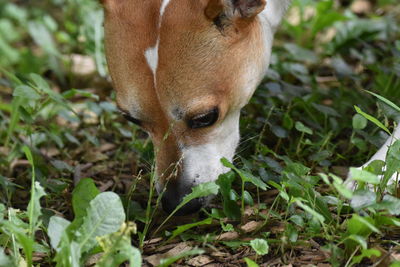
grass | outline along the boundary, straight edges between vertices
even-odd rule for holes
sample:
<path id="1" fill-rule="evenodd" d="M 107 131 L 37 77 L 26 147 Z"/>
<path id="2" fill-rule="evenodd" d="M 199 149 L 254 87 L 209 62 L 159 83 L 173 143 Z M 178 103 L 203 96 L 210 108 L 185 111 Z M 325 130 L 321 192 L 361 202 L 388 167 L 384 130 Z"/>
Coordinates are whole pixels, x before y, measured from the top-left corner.
<path id="1" fill-rule="evenodd" d="M 211 205 L 198 214 L 190 217 L 172 217 L 160 210 L 159 197 L 154 191 L 153 148 L 148 136 L 134 125 L 123 120 L 115 107 L 113 91 L 106 70 L 102 44 L 102 12 L 97 2 L 86 0 L 49 0 L 27 4 L 19 1 L 0 2 L 0 266 L 79 266 L 83 265 L 110 266 L 130 265 L 134 266 L 171 265 L 200 266 L 212 264 L 243 266 L 325 265 L 330 266 L 400 266 L 400 212 L 399 187 L 387 184 L 387 178 L 400 169 L 400 141 L 395 142 L 390 149 L 387 162 L 374 162 L 364 170 L 350 169 L 358 183 L 357 191 L 349 191 L 343 183 L 351 166 L 361 166 L 384 142 L 400 118 L 400 50 L 399 7 L 395 0 L 374 1 L 369 8 L 357 14 L 349 1 L 326 1 L 295 0 L 276 38 L 271 69 L 249 104 L 242 112 L 241 125 L 242 140 L 234 163 L 221 159 L 232 171 L 219 177 L 217 181 L 197 187 L 185 200 L 200 196 L 217 195 Z"/>

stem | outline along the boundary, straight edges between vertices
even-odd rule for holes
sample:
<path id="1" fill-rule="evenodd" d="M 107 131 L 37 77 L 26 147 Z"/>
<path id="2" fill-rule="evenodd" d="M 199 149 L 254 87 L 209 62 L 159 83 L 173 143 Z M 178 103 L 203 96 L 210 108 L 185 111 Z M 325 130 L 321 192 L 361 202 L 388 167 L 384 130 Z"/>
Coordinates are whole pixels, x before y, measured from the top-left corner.
<path id="1" fill-rule="evenodd" d="M 12 243 L 14 258 L 16 266 L 18 265 L 19 259 L 19 255 L 18 250 L 16 244 L 15 235 L 13 232 L 11 235 Z M 11 212 L 9 208 L 8 212 L 8 216 L 10 221 L 11 221 Z"/>
<path id="2" fill-rule="evenodd" d="M 144 241 L 150 226 L 151 220 L 151 203 L 153 196 L 154 192 L 155 172 L 153 172 L 150 177 L 150 188 L 149 197 L 147 202 L 146 215 L 146 221 L 144 229 L 140 238 L 139 244 L 141 250 L 143 247 Z"/>
<path id="3" fill-rule="evenodd" d="M 298 143 L 296 150 L 296 154 L 297 156 L 300 152 L 301 148 L 301 144 L 303 140 L 305 134 L 303 133 L 305 132 L 302 132 L 301 137 Z"/>
<path id="4" fill-rule="evenodd" d="M 245 206 L 244 203 L 244 191 L 245 183 L 242 179 L 241 194 L 241 214 L 243 219 L 244 213 L 244 209 L 245 211 L 244 206 Z"/>

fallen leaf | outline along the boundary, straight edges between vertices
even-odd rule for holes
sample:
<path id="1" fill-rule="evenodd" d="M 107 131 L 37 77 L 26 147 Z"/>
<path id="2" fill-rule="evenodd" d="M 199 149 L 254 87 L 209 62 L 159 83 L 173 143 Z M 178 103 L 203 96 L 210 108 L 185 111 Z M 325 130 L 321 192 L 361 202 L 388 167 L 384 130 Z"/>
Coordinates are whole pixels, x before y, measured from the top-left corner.
<path id="1" fill-rule="evenodd" d="M 173 248 L 167 252 L 162 254 L 156 254 L 146 257 L 145 256 L 145 260 L 153 266 L 156 266 L 160 264 L 161 259 L 163 259 L 178 255 L 184 252 L 188 251 L 192 249 L 191 243 L 187 242 L 183 242 L 176 245 L 175 243 Z"/>
<path id="2" fill-rule="evenodd" d="M 72 54 L 71 57 L 71 61 L 72 65 L 71 68 L 71 72 L 75 75 L 85 76 L 93 74 L 96 70 L 96 64 L 92 57 L 84 55 L 76 54 Z"/>
<path id="3" fill-rule="evenodd" d="M 96 151 L 90 150 L 86 152 L 84 156 L 85 161 L 92 163 L 93 163 L 106 160 L 108 159 L 108 156 L 104 154 L 99 151 Z"/>
<path id="4" fill-rule="evenodd" d="M 112 150 L 116 148 L 116 145 L 111 143 L 105 143 L 101 145 L 99 150 L 102 152 L 106 152 Z"/>
<path id="5" fill-rule="evenodd" d="M 248 233 L 254 231 L 258 228 L 263 224 L 263 222 L 251 221 L 249 222 L 244 225 L 240 227 L 242 231 L 245 231 L 243 232 Z"/>
<path id="6" fill-rule="evenodd" d="M 359 14 L 366 14 L 371 12 L 372 10 L 372 5 L 370 1 L 366 0 L 356 0 L 352 2 L 351 9 L 354 13 Z"/>
<path id="7" fill-rule="evenodd" d="M 212 258 L 206 255 L 201 255 L 196 257 L 195 257 L 191 259 L 186 262 L 188 265 L 195 266 L 203 266 L 208 264 L 214 261 Z"/>

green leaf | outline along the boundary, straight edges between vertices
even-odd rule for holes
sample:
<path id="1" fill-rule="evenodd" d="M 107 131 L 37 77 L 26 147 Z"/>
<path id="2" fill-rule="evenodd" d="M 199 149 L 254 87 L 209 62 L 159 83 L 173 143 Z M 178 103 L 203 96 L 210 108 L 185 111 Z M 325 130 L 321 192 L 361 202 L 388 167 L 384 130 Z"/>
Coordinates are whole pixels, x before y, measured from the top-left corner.
<path id="1" fill-rule="evenodd" d="M 61 240 L 59 246 L 60 250 L 59 251 L 56 255 L 54 260 L 57 264 L 56 263 L 56 267 L 79 267 L 83 264 L 80 263 L 81 255 L 82 254 L 80 248 L 79 244 L 77 242 L 70 240 L 66 232 L 64 232 L 61 236 Z"/>
<path id="2" fill-rule="evenodd" d="M 392 108 L 397 111 L 400 112 L 400 107 L 395 104 L 391 101 L 377 94 L 367 90 L 364 90 L 368 93 L 374 96 Z"/>
<path id="3" fill-rule="evenodd" d="M 83 90 L 76 89 L 72 89 L 63 93 L 62 96 L 67 99 L 77 96 L 77 95 L 82 96 L 87 98 L 91 98 L 97 101 L 99 100 L 99 96 L 91 92 Z"/>
<path id="4" fill-rule="evenodd" d="M 29 75 L 31 76 L 30 77 L 33 82 L 32 87 L 33 87 L 42 92 L 46 94 L 51 99 L 55 102 L 63 106 L 71 111 L 73 111 L 73 109 L 69 107 L 66 103 L 65 99 L 57 92 L 51 89 L 46 80 L 44 79 L 40 76 L 34 73 L 33 73 Z"/>
<path id="5" fill-rule="evenodd" d="M 293 173 L 298 176 L 300 176 L 307 175 L 310 171 L 311 169 L 307 167 L 302 164 L 293 162 L 286 162 L 287 166 L 285 168 L 285 173 Z"/>
<path id="6" fill-rule="evenodd" d="M 292 118 L 291 118 L 289 113 L 285 113 L 283 119 L 283 125 L 286 129 L 291 130 L 294 126 L 294 122 Z"/>
<path id="7" fill-rule="evenodd" d="M 243 196 L 244 200 L 246 204 L 252 206 L 254 205 L 254 201 L 251 195 L 248 191 L 244 191 Z"/>
<path id="8" fill-rule="evenodd" d="M 295 200 L 296 204 L 300 207 L 305 211 L 311 215 L 312 215 L 322 226 L 325 220 L 325 217 L 317 212 L 307 205 L 303 203 L 299 200 Z"/>
<path id="9" fill-rule="evenodd" d="M 259 267 L 259 265 L 257 263 L 246 257 L 247 258 L 244 258 L 245 261 L 248 267 Z"/>
<path id="10" fill-rule="evenodd" d="M 266 190 L 268 187 L 262 180 L 249 173 L 238 169 L 230 162 L 225 158 L 222 158 L 221 161 L 224 166 L 229 168 L 233 170 L 237 173 L 238 173 L 241 178 L 243 182 L 249 182 L 256 186 L 257 187 L 263 189 L 261 190 Z"/>
<path id="11" fill-rule="evenodd" d="M 20 120 L 20 106 L 23 104 L 24 100 L 23 102 L 24 99 L 20 97 L 13 97 L 11 108 L 12 108 L 10 122 L 9 120 L 9 125 L 7 131 L 7 137 L 5 142 L 5 146 L 8 146 L 9 142 L 10 142 L 12 135 L 16 129 Z"/>
<path id="12" fill-rule="evenodd" d="M 268 254 L 269 250 L 269 246 L 267 240 L 257 238 L 259 239 L 254 239 L 250 241 L 250 245 L 255 252 L 259 255 L 264 255 Z"/>
<path id="13" fill-rule="evenodd" d="M 296 228 L 293 224 L 288 223 L 286 226 L 285 236 L 287 236 L 288 240 L 293 243 L 297 242 L 298 236 L 298 232 Z"/>
<path id="14" fill-rule="evenodd" d="M 376 204 L 377 205 L 373 207 L 375 207 L 378 209 L 383 209 L 388 211 L 389 213 L 390 214 L 396 216 L 400 215 L 400 199 L 396 197 L 394 197 L 390 195 L 385 195 L 382 201 Z"/>
<path id="15" fill-rule="evenodd" d="M 303 218 L 299 215 L 292 215 L 289 220 L 296 224 L 297 225 L 301 227 L 304 227 L 304 222 Z"/>
<path id="16" fill-rule="evenodd" d="M 234 220 L 239 220 L 241 216 L 240 208 L 238 204 L 229 196 L 231 196 L 231 192 L 232 184 L 235 178 L 235 174 L 232 172 L 228 172 L 228 173 L 220 175 L 217 181 L 216 182 L 219 186 L 223 201 L 223 210 L 227 217 Z"/>
<path id="17" fill-rule="evenodd" d="M 323 198 L 311 187 L 304 187 L 303 192 L 304 190 L 304 197 L 310 205 L 313 205 L 311 207 L 314 211 L 323 216 L 324 216 L 325 220 L 328 223 L 332 221 L 333 219 L 332 214 L 327 204 Z"/>
<path id="18" fill-rule="evenodd" d="M 34 188 L 32 189 L 31 190 L 31 197 L 30 201 L 28 205 L 28 209 L 30 228 L 30 235 L 33 236 L 35 232 L 39 227 L 41 223 L 39 220 L 39 218 L 42 214 L 40 202 L 40 198 L 46 195 L 46 194 L 43 188 L 40 184 L 39 182 L 35 182 Z"/>
<path id="19" fill-rule="evenodd" d="M 81 180 L 80 180 L 78 184 L 74 189 L 72 193 L 72 204 L 75 217 L 76 218 L 82 218 L 86 215 L 87 207 L 88 209 L 90 203 L 100 192 L 97 188 L 93 180 L 89 178 L 85 178 Z"/>
<path id="20" fill-rule="evenodd" d="M 50 243 L 53 249 L 54 249 L 59 252 L 60 250 L 59 246 L 62 236 L 66 229 L 70 224 L 71 223 L 67 220 L 61 217 L 57 216 L 52 216 L 50 219 L 47 233 L 50 239 Z"/>
<path id="21" fill-rule="evenodd" d="M 355 235 L 351 235 L 346 238 L 349 239 L 350 239 L 358 243 L 362 248 L 363 249 L 367 249 L 368 245 L 366 240 L 363 236 Z"/>
<path id="22" fill-rule="evenodd" d="M 39 93 L 38 93 L 32 88 L 26 85 L 19 85 L 14 89 L 13 94 L 14 97 L 20 97 L 26 99 L 35 100 L 39 100 L 41 97 Z"/>
<path id="23" fill-rule="evenodd" d="M 387 185 L 389 181 L 395 173 L 400 171 L 400 140 L 396 140 L 389 148 L 386 159 L 386 169 L 384 173 L 384 176 L 380 184 L 380 187 L 381 191 L 385 191 Z"/>
<path id="24" fill-rule="evenodd" d="M 348 231 L 352 234 L 360 235 L 365 236 L 364 233 L 367 233 L 371 231 L 376 233 L 381 234 L 380 230 L 374 225 L 374 222 L 372 218 L 368 217 L 362 217 L 357 214 L 353 214 L 353 215 L 349 222 L 348 223 Z"/>
<path id="25" fill-rule="evenodd" d="M 341 183 L 334 182 L 333 185 L 335 188 L 339 193 L 341 195 L 345 198 L 350 199 L 353 197 L 353 191 L 349 190 L 346 186 Z"/>
<path id="26" fill-rule="evenodd" d="M 36 74 L 33 73 L 29 75 L 33 83 L 29 85 L 48 96 L 51 100 L 68 110 L 72 112 L 73 114 L 77 115 L 74 109 L 73 110 L 69 104 L 68 106 L 68 104 L 62 95 L 55 91 L 51 89 L 46 80 L 44 79 L 40 76 Z"/>
<path id="27" fill-rule="evenodd" d="M 299 61 L 304 61 L 312 63 L 316 63 L 318 59 L 318 58 L 315 52 L 311 50 L 306 49 L 295 44 L 290 43 L 286 43 L 285 45 L 284 43 L 284 48 L 291 54 L 292 58 L 293 59 Z"/>
<path id="28" fill-rule="evenodd" d="M 350 204 L 353 209 L 357 210 L 371 206 L 375 204 L 376 202 L 376 193 L 373 192 L 368 190 L 358 190 L 353 193 L 353 196 Z"/>
<path id="29" fill-rule="evenodd" d="M 354 129 L 359 130 L 360 130 L 364 129 L 367 125 L 367 119 L 363 116 L 359 114 L 355 114 L 353 117 L 352 124 Z"/>
<path id="30" fill-rule="evenodd" d="M 314 22 L 312 28 L 312 35 L 314 38 L 317 34 L 321 32 L 326 28 L 333 25 L 335 22 L 345 20 L 347 19 L 345 15 L 342 14 L 337 12 L 333 12 L 333 8 L 329 9 L 331 10 L 325 10 L 325 12 L 323 12 L 323 15 L 318 14 L 320 15 L 315 16 Z M 330 1 L 326 1 L 328 2 L 323 1 L 325 2 L 319 2 L 319 4 L 322 4 L 332 2 Z"/>
<path id="31" fill-rule="evenodd" d="M 192 192 L 184 197 L 181 204 L 180 203 L 176 209 L 177 210 L 182 207 L 186 204 L 190 202 L 192 200 L 197 198 L 206 197 L 210 195 L 214 195 L 218 194 L 219 186 L 214 182 L 206 182 L 208 183 L 203 183 L 196 186 L 197 187 L 192 188 Z"/>
<path id="32" fill-rule="evenodd" d="M 395 218 L 391 216 L 381 216 L 379 215 L 375 217 L 376 223 L 376 224 L 381 226 L 384 225 L 389 225 L 393 226 L 400 227 L 400 219 Z"/>
<path id="33" fill-rule="evenodd" d="M 379 257 L 381 256 L 381 252 L 379 250 L 375 249 L 367 249 L 365 248 L 361 250 L 361 255 L 355 256 L 352 261 L 353 264 L 357 264 L 361 262 L 364 258 L 371 258 L 372 256 Z"/>
<path id="34" fill-rule="evenodd" d="M 328 185 L 332 184 L 331 183 L 329 179 L 329 176 L 323 173 L 318 173 L 318 175 L 324 182 L 325 183 Z"/>
<path id="35" fill-rule="evenodd" d="M 355 180 L 361 182 L 377 185 L 380 183 L 380 180 L 378 176 L 365 170 L 361 170 L 357 168 L 350 168 L 350 176 L 352 180 Z"/>
<path id="36" fill-rule="evenodd" d="M 17 225 L 10 221 L 5 221 L 4 223 L 3 221 L 3 226 L 15 236 L 19 244 L 22 248 L 24 252 L 28 266 L 32 266 L 32 264 L 33 248 L 35 243 L 33 239 L 30 238 L 27 234 L 27 230 L 22 228 L 18 225 Z"/>
<path id="37" fill-rule="evenodd" d="M 168 240 L 172 240 L 173 239 L 177 236 L 190 229 L 199 226 L 204 225 L 208 225 L 212 223 L 212 218 L 207 218 L 207 219 L 197 222 L 189 224 L 187 224 L 179 226 L 173 231 L 171 237 L 170 236 Z"/>
<path id="38" fill-rule="evenodd" d="M 375 118 L 372 116 L 362 111 L 359 107 L 355 106 L 354 106 L 357 112 L 358 113 L 365 117 L 365 118 L 373 123 L 377 126 L 382 129 L 390 135 L 391 134 L 389 130 L 388 130 L 386 126 L 385 126 Z"/>
<path id="39" fill-rule="evenodd" d="M 234 227 L 233 225 L 228 223 L 228 224 L 225 225 L 221 219 L 220 223 L 221 227 L 224 232 L 229 232 L 234 231 Z"/>
<path id="40" fill-rule="evenodd" d="M 51 34 L 44 24 L 34 21 L 36 22 L 29 22 L 28 25 L 28 29 L 31 36 L 37 44 L 43 48 L 46 52 L 52 55 L 59 55 L 56 45 Z"/>
<path id="41" fill-rule="evenodd" d="M 78 230 L 78 238 L 77 240 L 82 253 L 86 252 L 93 248 L 97 244 L 96 238 L 118 231 L 125 220 L 125 213 L 120 199 L 118 195 L 112 192 L 105 192 L 100 194 L 90 202 L 90 205 L 87 211 L 87 215 L 84 218 L 82 226 Z"/>
<path id="42" fill-rule="evenodd" d="M 126 224 L 124 223 L 121 228 L 118 232 L 107 235 L 103 237 L 99 238 L 99 242 L 104 252 L 104 253 L 99 261 L 95 266 L 102 267 L 121 266 L 124 262 L 128 261 L 131 267 L 142 267 L 142 260 L 141 255 L 139 250 L 131 245 L 131 235 L 136 233 L 136 226 L 134 223 Z"/>
<path id="43" fill-rule="evenodd" d="M 56 92 L 52 91 L 50 87 L 46 81 L 40 76 L 37 74 L 33 73 L 29 75 L 34 84 L 37 89 L 43 92 L 49 93 L 47 92 L 51 91 L 51 93 L 55 93 Z"/>
<path id="44" fill-rule="evenodd" d="M 302 122 L 298 121 L 295 124 L 295 128 L 300 132 L 312 135 L 313 134 L 313 130 L 310 128 L 305 126 Z"/>

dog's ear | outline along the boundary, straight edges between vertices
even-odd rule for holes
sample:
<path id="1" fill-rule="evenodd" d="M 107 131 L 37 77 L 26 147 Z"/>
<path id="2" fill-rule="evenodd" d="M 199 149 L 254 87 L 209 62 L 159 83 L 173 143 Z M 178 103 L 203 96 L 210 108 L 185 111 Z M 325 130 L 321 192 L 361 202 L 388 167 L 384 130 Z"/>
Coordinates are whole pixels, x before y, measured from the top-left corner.
<path id="1" fill-rule="evenodd" d="M 222 16 L 230 20 L 241 19 L 249 19 L 253 18 L 259 14 L 264 9 L 266 4 L 266 0 L 210 0 L 205 10 L 205 14 L 207 18 L 214 21 L 218 19 L 218 18 Z"/>

